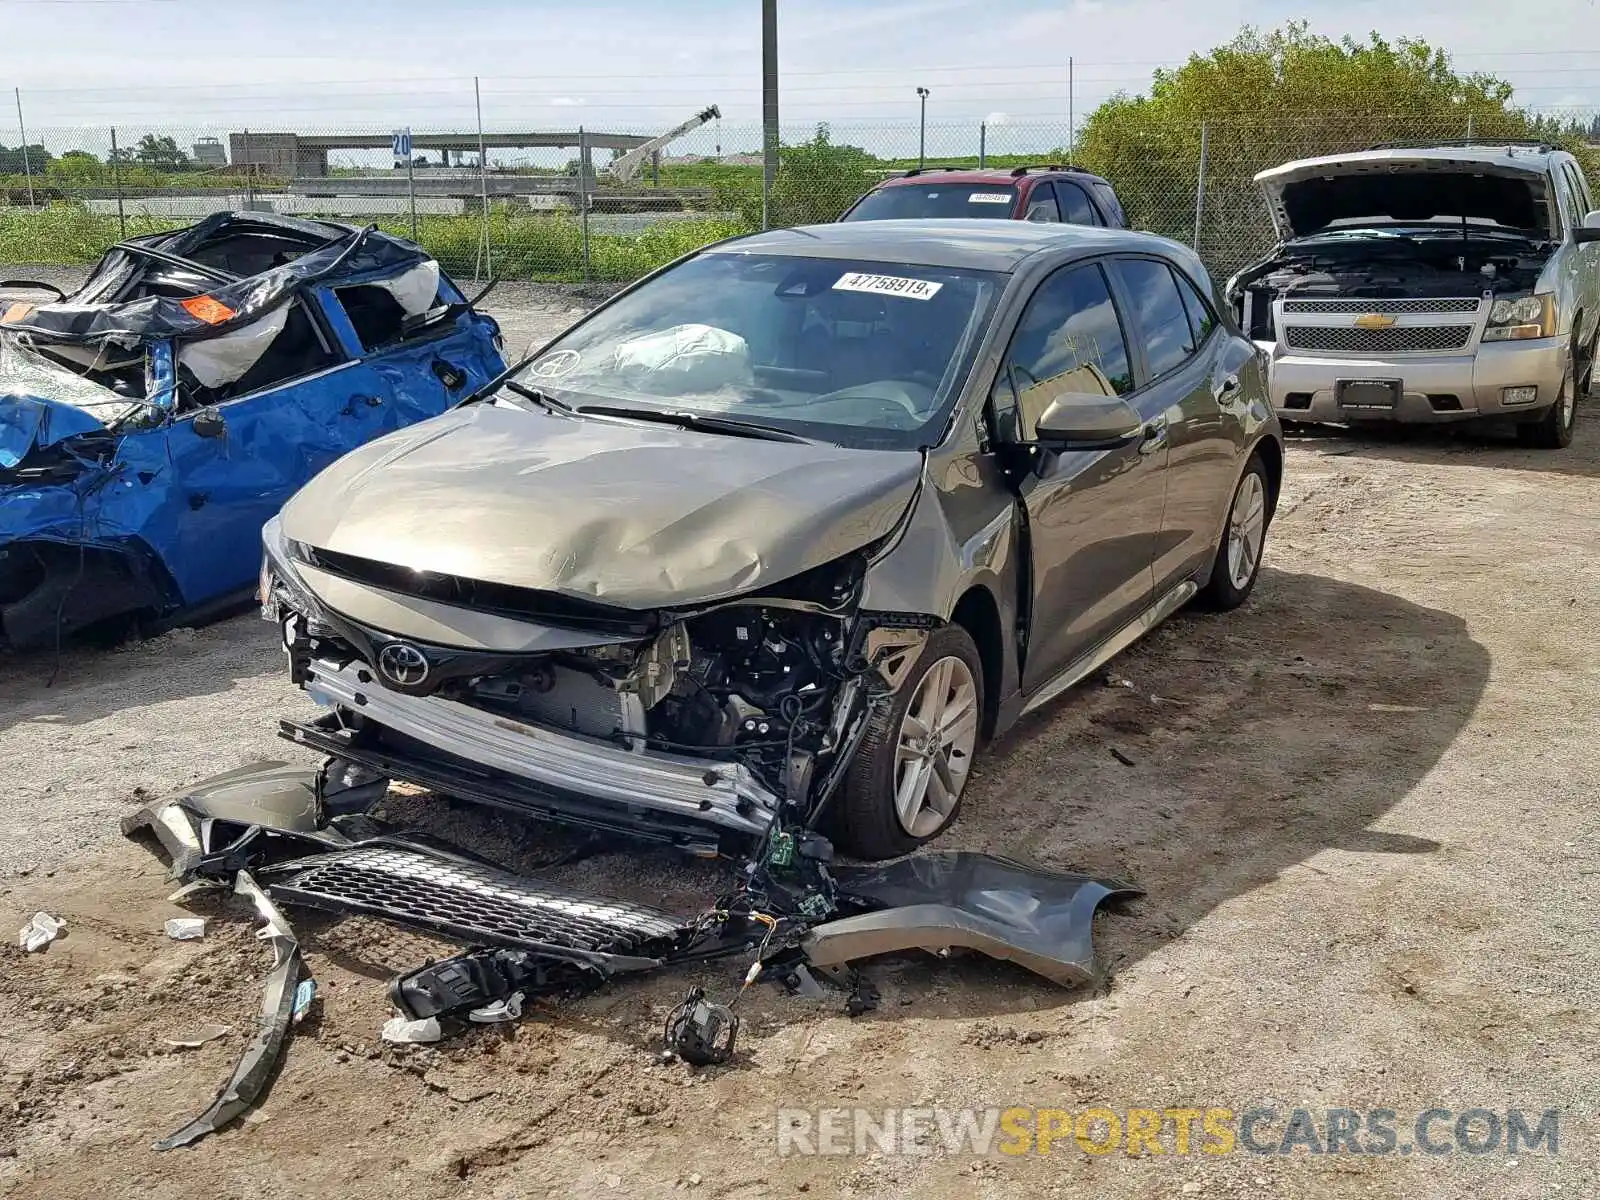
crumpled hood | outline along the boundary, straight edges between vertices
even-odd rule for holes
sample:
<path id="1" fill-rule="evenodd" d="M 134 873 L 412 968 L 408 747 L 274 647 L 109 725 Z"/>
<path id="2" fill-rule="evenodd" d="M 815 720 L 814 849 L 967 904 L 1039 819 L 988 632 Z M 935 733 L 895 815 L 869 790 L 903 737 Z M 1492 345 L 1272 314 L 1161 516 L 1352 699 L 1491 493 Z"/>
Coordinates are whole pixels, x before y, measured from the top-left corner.
<path id="1" fill-rule="evenodd" d="M 369 444 L 335 463 L 299 492 L 282 511 L 284 536 L 320 549 L 423 570 L 547 591 L 630 609 L 650 609 L 711 601 L 750 592 L 861 548 L 891 531 L 914 495 L 923 464 L 921 453 L 851 450 L 825 445 L 774 442 L 480 404 L 467 407 Z"/>
<path id="2" fill-rule="evenodd" d="M 1531 161 L 1519 163 L 1510 154 L 1489 159 L 1455 156 L 1443 151 L 1410 151 L 1381 150 L 1295 161 L 1258 173 L 1254 178 L 1268 204 L 1279 238 L 1285 241 L 1317 232 L 1333 221 L 1366 218 L 1404 222 L 1425 222 L 1436 217 L 1488 220 L 1512 229 L 1549 231 L 1551 219 L 1540 172 Z"/>
<path id="3" fill-rule="evenodd" d="M 87 411 L 74 405 L 29 395 L 0 394 L 0 470 L 8 470 L 17 466 L 32 450 L 49 446 L 75 435 L 104 429 L 103 424 Z"/>

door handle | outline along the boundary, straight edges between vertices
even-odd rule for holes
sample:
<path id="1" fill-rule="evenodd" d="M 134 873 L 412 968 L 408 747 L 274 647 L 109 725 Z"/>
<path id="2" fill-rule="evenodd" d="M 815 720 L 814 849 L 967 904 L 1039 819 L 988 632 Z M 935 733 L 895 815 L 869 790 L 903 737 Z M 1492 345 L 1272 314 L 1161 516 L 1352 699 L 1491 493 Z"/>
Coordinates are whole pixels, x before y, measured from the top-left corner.
<path id="1" fill-rule="evenodd" d="M 1143 434 L 1139 447 L 1139 453 L 1149 455 L 1167 447 L 1167 441 L 1168 423 L 1165 417 L 1150 420 L 1143 428 Z"/>

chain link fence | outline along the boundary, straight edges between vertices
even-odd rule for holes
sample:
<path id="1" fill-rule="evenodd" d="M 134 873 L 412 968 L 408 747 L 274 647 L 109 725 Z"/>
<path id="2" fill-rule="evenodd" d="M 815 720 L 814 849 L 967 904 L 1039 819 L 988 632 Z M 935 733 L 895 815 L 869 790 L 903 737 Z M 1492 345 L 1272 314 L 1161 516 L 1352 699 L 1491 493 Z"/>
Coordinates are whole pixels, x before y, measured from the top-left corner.
<path id="1" fill-rule="evenodd" d="M 1260 169 L 1297 158 L 1352 150 L 1383 142 L 1550 135 L 1579 150 L 1592 181 L 1600 182 L 1600 131 L 1595 109 L 1509 116 L 1501 125 L 1377 112 L 1298 119 L 1202 121 L 1174 136 L 1119 138 L 1088 121 L 1073 147 L 1066 122 L 883 124 L 784 127 L 780 169 L 770 190 L 763 183 L 761 127 L 708 122 L 643 161 L 631 179 L 619 178 L 612 159 L 660 130 L 625 128 L 519 131 L 500 123 L 484 132 L 481 161 L 477 129 L 413 127 L 410 162 L 394 159 L 389 127 L 335 124 L 283 131 L 144 125 L 29 131 L 27 146 L 0 147 L 0 264 L 88 265 L 120 238 L 187 225 L 216 210 L 254 210 L 368 223 L 417 239 L 460 279 L 508 278 L 605 287 L 630 281 L 704 243 L 768 226 L 830 221 L 879 180 L 920 164 L 1007 167 L 1073 160 L 1111 180 L 1133 226 L 1194 244 L 1219 280 L 1271 247 L 1272 226 L 1251 178 Z"/>

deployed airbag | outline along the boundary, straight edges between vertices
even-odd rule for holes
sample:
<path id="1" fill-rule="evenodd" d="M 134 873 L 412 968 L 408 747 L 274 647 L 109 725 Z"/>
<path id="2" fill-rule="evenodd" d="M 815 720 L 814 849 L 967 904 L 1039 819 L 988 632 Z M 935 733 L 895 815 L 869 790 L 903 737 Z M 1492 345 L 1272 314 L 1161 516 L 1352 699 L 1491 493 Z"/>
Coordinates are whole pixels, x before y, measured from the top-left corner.
<path id="1" fill-rule="evenodd" d="M 204 388 L 214 389 L 239 380 L 258 362 L 285 328 L 290 310 L 287 306 L 279 306 L 256 321 L 233 329 L 218 337 L 181 344 L 177 357 L 178 364 L 189 369 Z"/>
<path id="2" fill-rule="evenodd" d="M 633 338 L 619 344 L 615 351 L 615 366 L 620 370 L 648 374 L 652 390 L 669 378 L 675 386 L 691 391 L 713 391 L 724 386 L 750 385 L 752 377 L 748 344 L 743 338 L 726 330 L 703 324 L 681 324 L 659 332 Z"/>

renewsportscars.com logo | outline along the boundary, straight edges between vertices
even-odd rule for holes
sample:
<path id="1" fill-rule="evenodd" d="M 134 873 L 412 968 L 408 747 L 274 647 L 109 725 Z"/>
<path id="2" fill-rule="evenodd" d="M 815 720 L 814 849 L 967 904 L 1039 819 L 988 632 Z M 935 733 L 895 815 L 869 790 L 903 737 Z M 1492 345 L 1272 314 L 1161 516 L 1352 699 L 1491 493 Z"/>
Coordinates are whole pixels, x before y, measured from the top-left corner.
<path id="1" fill-rule="evenodd" d="M 775 1116 L 778 1155 L 1024 1155 L 1078 1152 L 1093 1155 L 1222 1155 L 1244 1152 L 1265 1155 L 1315 1154 L 1412 1155 L 1560 1154 L 1558 1110 L 1535 1113 L 1518 1108 L 1451 1110 L 1436 1107 L 1406 1117 L 1391 1109 L 1257 1107 L 1248 1109 L 1182 1107 L 1113 1109 L 1099 1106 L 1075 1110 L 1017 1106 L 1002 1108 L 780 1108 Z"/>

